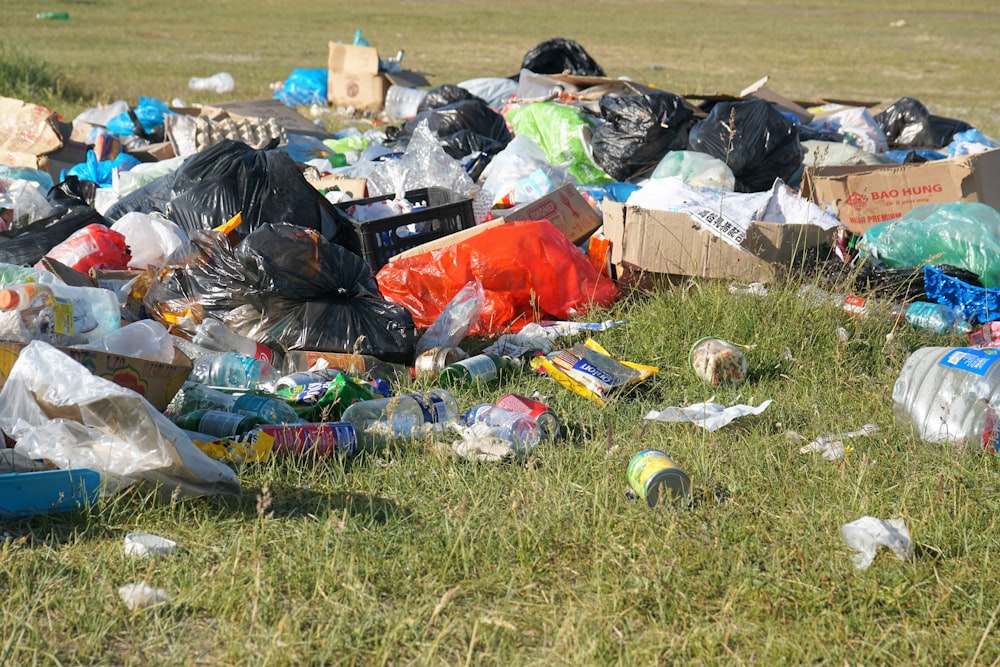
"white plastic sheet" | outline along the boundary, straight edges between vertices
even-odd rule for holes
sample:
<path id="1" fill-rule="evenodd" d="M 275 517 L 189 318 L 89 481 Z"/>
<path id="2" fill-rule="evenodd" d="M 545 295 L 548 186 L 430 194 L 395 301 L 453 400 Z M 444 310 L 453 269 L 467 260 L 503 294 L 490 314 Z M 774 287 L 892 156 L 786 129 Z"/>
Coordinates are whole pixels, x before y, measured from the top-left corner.
<path id="1" fill-rule="evenodd" d="M 660 411 L 651 411 L 645 415 L 645 419 L 669 422 L 688 422 L 696 424 L 710 431 L 716 431 L 739 417 L 749 415 L 759 415 L 772 403 L 772 399 L 767 399 L 757 407 L 741 404 L 727 407 L 717 403 L 707 402 L 693 404 L 685 408 L 672 406 Z"/>

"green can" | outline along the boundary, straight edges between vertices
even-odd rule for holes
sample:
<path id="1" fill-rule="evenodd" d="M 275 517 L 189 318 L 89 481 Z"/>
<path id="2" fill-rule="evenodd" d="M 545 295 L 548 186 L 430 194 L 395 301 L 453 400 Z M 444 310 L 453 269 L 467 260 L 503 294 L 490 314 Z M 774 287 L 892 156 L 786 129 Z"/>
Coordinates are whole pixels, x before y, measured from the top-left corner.
<path id="1" fill-rule="evenodd" d="M 680 468 L 662 450 L 642 450 L 632 458 L 627 469 L 627 477 L 630 488 L 639 498 L 644 499 L 650 507 L 656 506 L 662 499 L 676 506 L 684 506 L 690 502 L 690 480 L 686 473 Z"/>

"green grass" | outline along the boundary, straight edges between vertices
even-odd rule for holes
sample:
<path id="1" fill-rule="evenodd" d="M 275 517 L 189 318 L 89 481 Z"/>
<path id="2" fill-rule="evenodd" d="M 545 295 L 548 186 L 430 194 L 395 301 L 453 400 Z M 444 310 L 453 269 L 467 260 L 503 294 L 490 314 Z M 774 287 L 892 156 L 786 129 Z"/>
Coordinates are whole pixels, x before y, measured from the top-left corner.
<path id="1" fill-rule="evenodd" d="M 632 295 L 592 319 L 624 318 L 629 324 L 598 335 L 600 343 L 621 358 L 659 366 L 658 375 L 601 408 L 544 378 L 524 374 L 500 386 L 458 393 L 462 408 L 512 392 L 542 391 L 566 424 L 567 439 L 539 447 L 527 465 L 456 462 L 432 442 L 401 442 L 362 454 L 346 464 L 285 461 L 240 469 L 244 497 L 159 502 L 137 489 L 106 500 L 88 512 L 3 523 L 11 539 L 0 545 L 0 664 L 255 665 L 370 664 L 996 664 L 1000 570 L 996 499 L 1000 457 L 919 442 L 893 423 L 891 388 L 908 353 L 923 345 L 961 342 L 897 327 L 881 316 L 864 319 L 799 301 L 794 279 L 761 298 L 730 294 L 725 284 L 698 282 Z M 998 135 L 995 76 L 1000 16 L 992 3 L 894 2 L 621 2 L 374 2 L 358 4 L 266 0 L 162 3 L 53 1 L 44 6 L 2 2 L 4 59 L 23 63 L 0 79 L 0 93 L 47 102 L 69 119 L 90 104 L 146 95 L 191 98 L 186 79 L 225 69 L 235 76 L 238 88 L 228 99 L 263 97 L 294 68 L 324 66 L 328 39 L 348 40 L 358 26 L 376 46 L 407 51 L 406 62 L 439 83 L 515 72 L 525 51 L 549 36 L 575 37 L 611 75 L 626 75 L 678 92 L 735 91 L 769 73 L 776 91 L 797 99 L 824 96 L 890 101 L 907 94 L 921 99 L 933 112 L 960 117 Z M 627 500 L 625 467 L 643 447 L 665 449 L 693 479 L 695 504 L 684 512 Z M 915 543 L 914 558 L 904 563 L 882 550 L 869 570 L 855 572 L 838 527 L 865 515 L 903 518 Z M 707 334 L 741 345 L 750 362 L 750 380 L 739 387 L 712 389 L 697 379 L 686 365 L 690 346 Z M 646 411 L 712 398 L 722 403 L 775 401 L 767 411 L 710 433 L 692 425 L 645 423 Z M 881 427 L 838 463 L 800 453 L 788 430 L 808 438 L 856 429 L 867 422 Z M 151 562 L 123 556 L 125 534 L 140 529 L 177 540 L 179 553 Z M 169 592 L 170 604 L 133 614 L 118 600 L 117 587 L 140 579 Z M 70 22 L 36 21 L 36 10 L 69 10 Z M 24 72 L 38 70 L 31 88 L 14 88 Z"/>

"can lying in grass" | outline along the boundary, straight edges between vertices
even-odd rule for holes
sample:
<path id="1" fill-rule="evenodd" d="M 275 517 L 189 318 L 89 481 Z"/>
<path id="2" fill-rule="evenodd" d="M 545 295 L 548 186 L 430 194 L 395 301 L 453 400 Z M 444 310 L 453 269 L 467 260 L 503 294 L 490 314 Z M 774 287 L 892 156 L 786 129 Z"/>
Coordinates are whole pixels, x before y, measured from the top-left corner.
<path id="1" fill-rule="evenodd" d="M 689 358 L 690 364 L 696 374 L 710 384 L 714 386 L 729 384 L 739 384 L 747 378 L 748 364 L 745 356 L 735 345 L 723 340 L 711 337 L 699 339 L 692 348 Z"/>
<path id="2" fill-rule="evenodd" d="M 645 500 L 650 507 L 656 506 L 662 499 L 677 506 L 687 505 L 690 500 L 690 481 L 686 473 L 675 464 L 664 452 L 657 450 L 643 450 L 632 457 L 627 469 L 627 477 L 630 488 L 638 497 Z"/>

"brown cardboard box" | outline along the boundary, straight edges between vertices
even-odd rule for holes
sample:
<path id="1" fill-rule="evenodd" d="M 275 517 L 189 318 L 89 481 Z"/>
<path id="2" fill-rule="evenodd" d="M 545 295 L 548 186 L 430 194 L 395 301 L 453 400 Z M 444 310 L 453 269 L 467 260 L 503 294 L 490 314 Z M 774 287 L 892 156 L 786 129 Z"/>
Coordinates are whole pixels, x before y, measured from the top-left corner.
<path id="1" fill-rule="evenodd" d="M 604 235 L 612 242 L 612 263 L 619 267 L 621 276 L 625 269 L 666 275 L 763 282 L 770 282 L 779 276 L 782 266 L 790 266 L 812 253 L 823 252 L 833 246 L 835 230 L 825 230 L 811 224 L 756 222 L 751 225 L 740 250 L 734 247 L 684 213 L 649 210 L 605 200 L 603 204 Z"/>
<path id="2" fill-rule="evenodd" d="M 12 98 L 0 97 L 0 163 L 12 166 L 45 169 L 45 155 L 63 147 L 63 139 L 58 128 L 55 112 L 47 108 Z"/>
<path id="3" fill-rule="evenodd" d="M 568 183 L 535 201 L 502 213 L 506 221 L 525 220 L 536 220 L 547 219 L 575 244 L 579 244 L 591 236 L 602 224 L 600 217 L 573 185 Z"/>
<path id="4" fill-rule="evenodd" d="M 141 394 L 159 411 L 163 411 L 191 373 L 193 362 L 176 348 L 173 362 L 168 364 L 90 350 L 61 347 L 59 349 L 86 367 L 94 374 Z M 12 342 L 0 342 L 0 387 L 4 384 L 24 344 Z"/>
<path id="5" fill-rule="evenodd" d="M 461 230 L 446 236 L 428 242 L 402 252 L 395 255 L 389 259 L 389 263 L 402 259 L 418 255 L 438 249 L 448 247 L 466 239 L 471 238 L 483 232 L 505 223 L 505 219 L 497 219 L 466 229 Z"/>
<path id="6" fill-rule="evenodd" d="M 390 73 L 379 71 L 379 60 L 377 48 L 341 44 L 330 41 L 328 64 L 328 100 L 335 105 L 352 106 L 358 110 L 381 110 L 384 106 L 385 95 L 390 85 L 395 84 L 416 87 L 429 85 L 428 80 L 417 72 L 403 71 Z"/>
<path id="7" fill-rule="evenodd" d="M 821 205 L 831 205 L 843 225 L 852 232 L 861 233 L 873 225 L 896 218 L 925 203 L 979 202 L 1000 208 L 1000 148 L 978 154 L 917 164 L 808 167 L 803 172 L 802 195 Z"/>
<path id="8" fill-rule="evenodd" d="M 334 175 L 317 178 L 313 178 L 307 172 L 306 177 L 307 182 L 318 190 L 327 191 L 335 189 L 345 193 L 352 199 L 362 199 L 366 198 L 367 179 L 361 178 L 347 178 Z"/>

